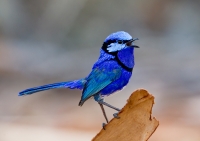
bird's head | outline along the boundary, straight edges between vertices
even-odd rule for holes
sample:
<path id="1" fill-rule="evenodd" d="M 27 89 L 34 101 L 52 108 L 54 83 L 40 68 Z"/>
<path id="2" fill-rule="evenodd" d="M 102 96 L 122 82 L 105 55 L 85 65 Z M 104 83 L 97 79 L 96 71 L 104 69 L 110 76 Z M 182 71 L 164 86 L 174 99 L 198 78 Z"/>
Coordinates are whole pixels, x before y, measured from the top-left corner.
<path id="1" fill-rule="evenodd" d="M 103 44 L 102 49 L 108 53 L 112 53 L 111 54 L 119 51 L 126 48 L 131 47 L 136 48 L 140 48 L 132 43 L 136 40 L 138 40 L 138 38 L 133 39 L 131 35 L 126 32 L 122 31 L 118 31 L 118 32 L 113 33 L 108 36 L 105 40 Z"/>

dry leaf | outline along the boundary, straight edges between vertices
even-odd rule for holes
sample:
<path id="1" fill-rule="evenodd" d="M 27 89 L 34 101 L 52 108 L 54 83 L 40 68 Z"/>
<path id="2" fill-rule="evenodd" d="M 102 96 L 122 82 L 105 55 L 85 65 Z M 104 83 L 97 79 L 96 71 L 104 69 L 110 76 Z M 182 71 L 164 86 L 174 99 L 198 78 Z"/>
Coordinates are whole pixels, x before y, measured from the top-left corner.
<path id="1" fill-rule="evenodd" d="M 127 104 L 124 107 L 119 113 L 119 115 L 120 119 L 113 118 L 106 126 L 106 130 L 102 129 L 94 138 L 93 141 L 147 141 L 152 134 L 153 134 L 157 127 L 158 127 L 159 123 L 156 119 L 151 117 L 152 109 L 154 102 L 154 97 L 147 92 L 146 90 L 140 89 L 131 94 L 130 98 L 127 100 Z"/>

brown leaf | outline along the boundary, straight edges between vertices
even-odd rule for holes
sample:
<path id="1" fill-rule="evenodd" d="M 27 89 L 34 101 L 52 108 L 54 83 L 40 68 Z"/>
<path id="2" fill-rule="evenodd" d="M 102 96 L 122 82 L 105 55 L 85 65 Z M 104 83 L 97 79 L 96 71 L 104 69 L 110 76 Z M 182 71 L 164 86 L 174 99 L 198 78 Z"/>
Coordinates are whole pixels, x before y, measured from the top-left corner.
<path id="1" fill-rule="evenodd" d="M 156 119 L 151 117 L 152 109 L 154 102 L 154 97 L 147 92 L 146 90 L 140 89 L 132 93 L 130 97 L 127 101 L 127 103 L 119 113 L 119 115 L 120 119 L 113 118 L 106 126 L 106 130 L 102 129 L 93 139 L 92 141 L 147 141 L 152 134 L 153 134 L 157 127 L 158 127 L 159 123 Z"/>

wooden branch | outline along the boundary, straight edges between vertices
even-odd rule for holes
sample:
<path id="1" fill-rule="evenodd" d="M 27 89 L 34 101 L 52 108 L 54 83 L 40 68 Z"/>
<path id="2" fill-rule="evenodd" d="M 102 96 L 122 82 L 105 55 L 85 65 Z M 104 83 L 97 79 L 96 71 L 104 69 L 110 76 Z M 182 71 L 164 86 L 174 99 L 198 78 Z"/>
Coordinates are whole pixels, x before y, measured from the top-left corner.
<path id="1" fill-rule="evenodd" d="M 154 104 L 154 97 L 147 92 L 146 90 L 140 89 L 132 93 L 130 97 L 127 101 L 127 103 L 119 113 L 119 115 L 120 119 L 113 118 L 106 126 L 106 130 L 102 129 L 93 139 L 92 141 L 147 141 L 150 137 L 155 131 L 159 124 L 159 123 L 155 118 L 151 116 L 153 104 Z"/>

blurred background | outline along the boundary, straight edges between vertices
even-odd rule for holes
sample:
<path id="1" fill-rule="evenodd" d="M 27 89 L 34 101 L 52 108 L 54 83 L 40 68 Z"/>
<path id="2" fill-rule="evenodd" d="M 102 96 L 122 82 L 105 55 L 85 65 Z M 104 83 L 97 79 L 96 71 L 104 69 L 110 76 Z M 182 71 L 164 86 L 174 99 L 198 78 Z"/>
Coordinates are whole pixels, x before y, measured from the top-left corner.
<path id="1" fill-rule="evenodd" d="M 153 0 L 149 1 L 143 0 L 126 0 L 122 1 L 118 0 L 61 0 L 57 1 L 53 0 L 0 0 L 0 141 L 62 141 L 66 140 L 75 141 L 86 141 L 90 140 L 100 131 L 102 122 L 106 122 L 98 105 L 94 100 L 89 100 L 81 107 L 77 106 L 81 96 L 81 91 L 77 90 L 61 89 L 47 91 L 24 97 L 18 97 L 18 92 L 27 88 L 55 82 L 71 80 L 85 77 L 91 70 L 92 66 L 99 56 L 99 51 L 104 40 L 110 33 L 122 30 L 129 32 L 134 38 L 138 37 L 140 40 L 135 43 L 141 48 L 135 51 L 135 56 L 136 64 L 133 72 L 133 76 L 128 86 L 122 91 L 106 99 L 107 102 L 120 108 L 124 105 L 132 92 L 139 88 L 146 89 L 155 96 L 155 103 L 153 111 L 153 115 L 160 121 L 160 125 L 157 130 L 150 139 L 150 141 L 175 141 L 179 140 L 184 141 L 200 141 L 200 77 L 200 15 L 200 0 Z M 110 120 L 114 111 L 106 107 L 107 114 Z"/>

